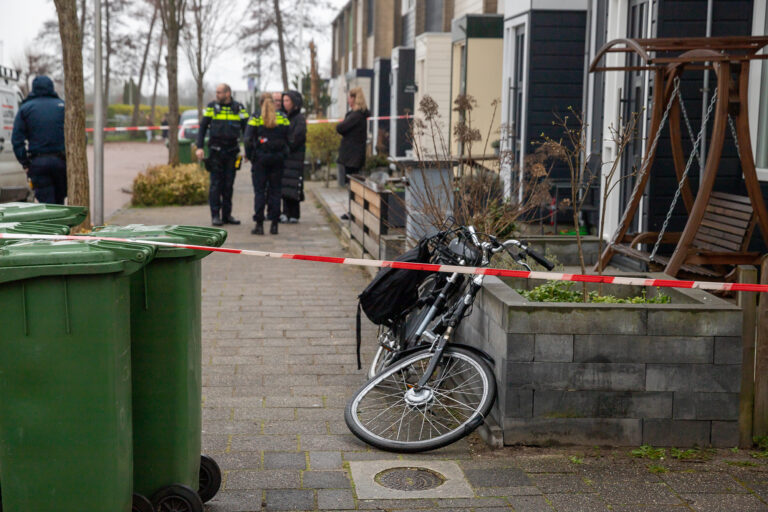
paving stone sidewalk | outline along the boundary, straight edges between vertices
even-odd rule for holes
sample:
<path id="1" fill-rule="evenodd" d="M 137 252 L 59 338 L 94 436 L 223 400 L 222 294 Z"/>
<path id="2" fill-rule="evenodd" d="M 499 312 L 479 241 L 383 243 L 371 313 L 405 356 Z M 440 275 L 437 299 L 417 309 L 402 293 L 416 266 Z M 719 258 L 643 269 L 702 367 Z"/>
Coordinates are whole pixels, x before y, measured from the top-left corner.
<path id="1" fill-rule="evenodd" d="M 768 459 L 756 458 L 744 451 L 689 452 L 684 461 L 669 457 L 656 461 L 629 456 L 629 449 L 611 450 L 589 447 L 488 449 L 476 435 L 434 453 L 400 456 L 371 449 L 350 434 L 342 418 L 346 400 L 364 380 L 354 361 L 356 296 L 370 279 L 360 268 L 305 262 L 263 259 L 218 254 L 203 260 L 203 451 L 217 459 L 225 474 L 222 491 L 205 509 L 211 512 L 247 512 L 267 510 L 334 510 L 577 511 L 768 511 Z M 434 460 L 455 461 L 475 495 L 471 498 L 359 500 L 351 477 L 350 462 L 398 459 L 406 466 L 425 466 Z M 344 250 L 311 193 L 302 206 L 302 219 L 298 225 L 280 225 L 280 235 L 256 237 L 250 234 L 252 194 L 248 172 L 240 172 L 236 185 L 235 212 L 244 225 L 229 227 L 229 247 L 344 256 Z M 128 209 L 109 220 L 111 224 L 168 223 L 210 225 L 207 206 L 178 208 Z M 364 358 L 371 359 L 375 329 L 368 323 L 364 326 Z"/>

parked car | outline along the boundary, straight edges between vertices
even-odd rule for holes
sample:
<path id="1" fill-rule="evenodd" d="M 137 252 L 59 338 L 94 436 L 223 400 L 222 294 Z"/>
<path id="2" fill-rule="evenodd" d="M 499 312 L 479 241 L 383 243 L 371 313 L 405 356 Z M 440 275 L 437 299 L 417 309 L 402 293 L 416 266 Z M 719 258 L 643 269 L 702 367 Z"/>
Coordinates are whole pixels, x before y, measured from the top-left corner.
<path id="1" fill-rule="evenodd" d="M 178 135 L 178 139 L 187 139 L 196 140 L 199 129 L 199 118 L 197 110 L 192 109 L 186 111 L 181 114 Z"/>
<path id="2" fill-rule="evenodd" d="M 0 66 L 0 202 L 25 201 L 31 198 L 31 190 L 28 184 L 26 173 L 14 156 L 11 140 L 14 120 L 23 98 L 18 85 L 18 73 L 14 70 Z"/>

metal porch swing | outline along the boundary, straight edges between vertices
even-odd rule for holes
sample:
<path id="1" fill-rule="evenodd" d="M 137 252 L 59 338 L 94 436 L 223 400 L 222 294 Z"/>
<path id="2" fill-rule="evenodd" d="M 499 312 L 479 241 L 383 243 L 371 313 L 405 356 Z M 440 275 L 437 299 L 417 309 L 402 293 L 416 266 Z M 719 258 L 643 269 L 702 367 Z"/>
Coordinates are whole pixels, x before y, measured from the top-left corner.
<path id="1" fill-rule="evenodd" d="M 616 253 L 644 262 L 651 268 L 662 268 L 669 276 L 692 275 L 715 279 L 728 275 L 734 265 L 759 263 L 761 254 L 747 251 L 755 225 L 759 224 L 764 240 L 768 240 L 768 214 L 757 177 L 751 145 L 747 105 L 749 67 L 750 61 L 767 57 L 756 53 L 768 44 L 768 37 L 723 37 L 719 38 L 684 38 L 622 39 L 611 41 L 600 50 L 591 64 L 590 71 L 631 70 L 648 70 L 654 72 L 653 105 L 647 147 L 631 197 L 616 231 L 596 265 L 596 271 L 605 268 Z M 660 232 L 628 233 L 649 178 L 661 132 L 668 121 L 670 129 L 670 142 L 678 186 Z M 685 69 L 713 69 L 717 77 L 717 86 L 695 139 L 680 90 L 680 76 Z M 713 190 L 728 125 L 740 160 L 748 196 L 733 195 Z M 714 112 L 714 120 L 709 152 L 706 162 L 698 162 L 703 178 L 695 199 L 687 178 L 694 159 L 700 159 L 698 149 L 704 136 L 707 122 Z M 599 63 L 606 54 L 615 52 L 636 53 L 644 61 L 642 66 L 599 67 Z M 680 196 L 689 215 L 684 230 L 678 233 L 667 233 L 668 225 Z M 688 159 L 684 159 L 680 119 L 682 113 L 693 147 Z M 677 244 L 671 258 L 658 254 L 661 244 Z M 639 250 L 638 245 L 654 243 L 651 252 Z"/>

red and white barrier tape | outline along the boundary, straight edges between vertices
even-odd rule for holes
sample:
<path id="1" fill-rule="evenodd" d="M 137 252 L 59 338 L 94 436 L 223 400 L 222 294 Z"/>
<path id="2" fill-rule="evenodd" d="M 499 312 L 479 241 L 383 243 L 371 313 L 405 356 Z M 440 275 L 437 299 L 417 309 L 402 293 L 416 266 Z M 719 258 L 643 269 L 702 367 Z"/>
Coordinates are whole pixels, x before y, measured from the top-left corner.
<path id="1" fill-rule="evenodd" d="M 130 126 L 128 127 L 106 127 L 102 130 L 105 132 L 118 132 L 141 131 L 146 131 L 150 130 L 154 131 L 161 130 L 166 130 L 170 128 L 167 126 Z M 389 116 L 367 117 L 368 121 L 386 120 L 395 119 L 409 119 L 414 116 L 404 115 L 402 116 Z M 307 120 L 307 124 L 319 124 L 336 123 L 341 121 L 344 119 L 313 119 Z M 95 128 L 86 128 L 86 132 L 93 132 Z M 190 128 L 199 128 L 198 124 L 191 126 L 187 126 Z"/>
<path id="2" fill-rule="evenodd" d="M 140 239 L 88 236 L 62 235 L 45 235 L 0 233 L 0 239 L 22 240 L 87 241 L 108 241 L 138 243 L 157 246 L 261 257 L 319 262 L 369 267 L 394 268 L 474 275 L 487 275 L 538 280 L 580 282 L 668 288 L 695 288 L 713 291 L 736 291 L 768 293 L 768 285 L 737 283 L 726 283 L 625 277 L 570 274 L 551 272 L 527 271 L 482 267 L 473 267 L 400 262 L 396 261 L 376 260 L 282 253 L 182 244 Z"/>

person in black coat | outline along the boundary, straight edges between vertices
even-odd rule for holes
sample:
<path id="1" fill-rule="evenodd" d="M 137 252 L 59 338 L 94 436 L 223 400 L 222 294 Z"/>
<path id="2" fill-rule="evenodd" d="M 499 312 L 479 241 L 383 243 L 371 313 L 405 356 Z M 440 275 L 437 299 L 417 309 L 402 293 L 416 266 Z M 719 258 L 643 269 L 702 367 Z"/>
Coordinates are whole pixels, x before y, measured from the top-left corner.
<path id="1" fill-rule="evenodd" d="M 248 122 L 245 134 L 246 157 L 252 162 L 252 180 L 255 194 L 253 219 L 257 223 L 251 234 L 263 235 L 264 209 L 267 204 L 267 217 L 271 222 L 270 234 L 278 234 L 278 222 L 280 213 L 281 181 L 285 158 L 289 150 L 288 142 L 289 120 L 276 110 L 270 93 L 266 93 L 261 96 L 259 116 L 252 115 Z"/>
<path id="2" fill-rule="evenodd" d="M 346 175 L 358 173 L 365 163 L 367 135 L 367 120 L 369 113 L 362 88 L 357 87 L 349 91 L 348 101 L 350 109 L 346 115 L 345 119 L 336 126 L 336 130 L 342 137 L 337 160 L 338 166 L 338 182 L 341 187 L 347 183 Z"/>
<path id="3" fill-rule="evenodd" d="M 300 202 L 304 200 L 303 175 L 307 129 L 306 120 L 301 111 L 303 104 L 302 95 L 297 91 L 289 91 L 282 94 L 282 104 L 290 123 L 288 138 L 290 152 L 285 161 L 282 180 L 283 213 L 280 218 L 281 222 L 297 223 L 300 217 Z"/>
<path id="4" fill-rule="evenodd" d="M 54 84 L 49 77 L 40 75 L 33 80 L 32 91 L 22 103 L 14 120 L 11 142 L 15 156 L 26 172 L 33 185 L 36 199 L 41 203 L 63 204 L 67 193 L 67 178 L 64 131 L 65 105 L 54 90 Z"/>

